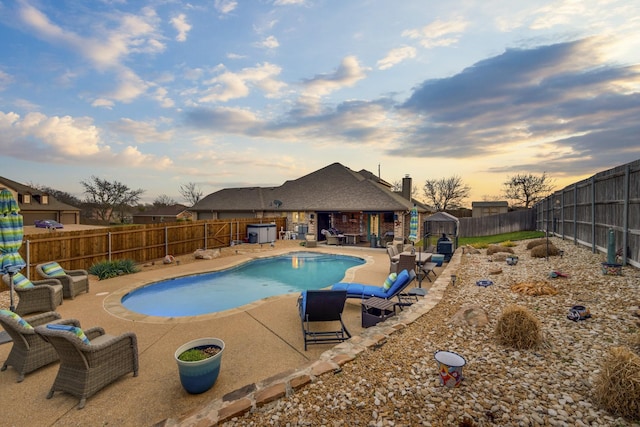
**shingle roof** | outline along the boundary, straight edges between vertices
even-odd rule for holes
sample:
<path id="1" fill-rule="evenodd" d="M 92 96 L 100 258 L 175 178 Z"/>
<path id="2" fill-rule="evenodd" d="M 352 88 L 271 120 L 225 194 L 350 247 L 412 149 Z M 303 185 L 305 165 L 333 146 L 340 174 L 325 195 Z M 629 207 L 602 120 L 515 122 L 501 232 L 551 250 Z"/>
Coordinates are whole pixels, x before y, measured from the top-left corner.
<path id="1" fill-rule="evenodd" d="M 79 208 L 73 206 L 59 201 L 49 194 L 49 200 L 48 204 L 41 204 L 39 201 L 32 198 L 32 203 L 25 205 L 19 202 L 20 210 L 37 211 L 79 211 Z M 35 188 L 27 186 L 3 177 L 0 177 L 0 187 L 5 186 L 14 190 L 21 194 L 30 194 L 33 196 L 40 196 L 46 193 Z"/>
<path id="2" fill-rule="evenodd" d="M 338 163 L 334 163 L 294 180 L 287 181 L 279 187 L 253 187 L 224 189 L 208 195 L 190 209 L 194 211 L 244 211 L 251 210 L 322 211 L 368 211 L 372 212 L 409 210 L 413 206 L 412 202 L 391 191 L 387 185 L 379 183 L 381 180 L 369 172 L 356 172 Z"/>

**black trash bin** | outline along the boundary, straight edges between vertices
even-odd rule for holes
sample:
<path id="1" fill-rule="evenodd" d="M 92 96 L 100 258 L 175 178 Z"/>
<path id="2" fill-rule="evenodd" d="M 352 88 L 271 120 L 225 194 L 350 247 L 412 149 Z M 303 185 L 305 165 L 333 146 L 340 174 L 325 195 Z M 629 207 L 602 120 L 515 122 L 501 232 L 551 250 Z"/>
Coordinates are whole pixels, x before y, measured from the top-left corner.
<path id="1" fill-rule="evenodd" d="M 258 233 L 254 232 L 250 232 L 249 234 L 248 232 L 249 242 L 250 243 L 257 243 L 258 239 Z"/>

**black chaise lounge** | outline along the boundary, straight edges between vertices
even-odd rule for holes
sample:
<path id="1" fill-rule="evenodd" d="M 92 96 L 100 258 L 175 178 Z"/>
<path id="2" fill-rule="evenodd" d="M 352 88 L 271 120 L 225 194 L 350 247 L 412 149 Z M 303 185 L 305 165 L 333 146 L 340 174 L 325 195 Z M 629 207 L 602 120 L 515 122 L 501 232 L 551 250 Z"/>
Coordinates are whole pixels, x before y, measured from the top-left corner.
<path id="1" fill-rule="evenodd" d="M 306 352 L 308 344 L 338 343 L 346 340 L 352 336 L 345 326 L 342 319 L 342 313 L 345 305 L 347 294 L 346 290 L 337 291 L 329 290 L 307 290 L 302 293 L 298 301 L 305 347 Z M 340 329 L 332 329 L 339 325 Z"/>

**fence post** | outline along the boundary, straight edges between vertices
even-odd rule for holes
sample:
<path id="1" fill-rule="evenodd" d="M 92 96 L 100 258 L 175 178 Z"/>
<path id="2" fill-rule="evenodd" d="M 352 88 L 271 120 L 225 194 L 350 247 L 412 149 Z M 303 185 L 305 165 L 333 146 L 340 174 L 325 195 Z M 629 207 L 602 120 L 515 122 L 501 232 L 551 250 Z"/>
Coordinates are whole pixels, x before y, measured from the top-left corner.
<path id="1" fill-rule="evenodd" d="M 574 245 L 578 246 L 577 231 L 577 213 L 578 215 L 577 206 L 578 200 L 577 183 L 574 183 L 574 202 L 573 223 L 573 227 Z"/>
<path id="2" fill-rule="evenodd" d="M 168 254 L 169 256 L 169 251 L 168 232 L 168 228 L 166 225 L 164 228 L 164 232 L 165 250 L 165 258 Z"/>
<path id="3" fill-rule="evenodd" d="M 629 225 L 628 220 L 630 205 L 630 165 L 626 164 L 623 187 L 624 195 L 623 225 L 622 244 L 623 251 L 622 256 L 622 264 L 627 266 L 627 249 L 628 241 Z"/>
<path id="4" fill-rule="evenodd" d="M 108 261 L 111 262 L 112 258 L 112 236 L 111 232 L 108 232 Z"/>
<path id="5" fill-rule="evenodd" d="M 206 250 L 208 247 L 208 224 L 206 221 L 204 224 L 204 249 Z"/>
<path id="6" fill-rule="evenodd" d="M 592 253 L 596 253 L 596 229 L 595 208 L 596 204 L 595 203 L 595 198 L 596 194 L 595 187 L 595 176 L 590 177 L 591 191 L 591 213 L 592 221 L 591 219 L 592 237 L 591 235 L 592 243 Z"/>

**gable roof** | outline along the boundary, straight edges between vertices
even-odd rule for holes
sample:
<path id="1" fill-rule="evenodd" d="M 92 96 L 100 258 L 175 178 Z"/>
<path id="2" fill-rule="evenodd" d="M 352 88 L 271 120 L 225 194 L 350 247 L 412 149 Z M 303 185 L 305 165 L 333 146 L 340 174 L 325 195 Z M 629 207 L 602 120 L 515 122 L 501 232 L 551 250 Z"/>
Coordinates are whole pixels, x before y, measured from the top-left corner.
<path id="1" fill-rule="evenodd" d="M 30 204 L 23 204 L 18 199 L 18 203 L 21 210 L 32 211 L 79 211 L 80 209 L 71 205 L 59 201 L 47 193 L 42 191 L 11 180 L 4 177 L 0 177 L 0 189 L 4 186 L 15 191 L 20 195 L 29 194 L 33 196 Z M 48 194 L 48 204 L 40 204 L 40 197 L 45 194 Z"/>
<path id="2" fill-rule="evenodd" d="M 389 190 L 388 184 L 369 172 L 356 172 L 338 163 L 334 163 L 294 180 L 290 180 L 278 187 L 252 187 L 224 189 L 208 195 L 190 209 L 194 211 L 245 211 L 249 210 L 270 211 L 280 210 L 289 211 L 368 211 L 373 212 L 410 210 L 414 203 Z"/>

